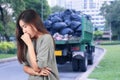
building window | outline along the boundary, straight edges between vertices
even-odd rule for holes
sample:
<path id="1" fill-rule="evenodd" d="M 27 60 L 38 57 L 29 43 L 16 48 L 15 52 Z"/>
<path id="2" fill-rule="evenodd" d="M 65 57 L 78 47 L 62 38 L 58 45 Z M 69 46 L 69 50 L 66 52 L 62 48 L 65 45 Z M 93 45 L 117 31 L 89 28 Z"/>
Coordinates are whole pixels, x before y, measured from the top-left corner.
<path id="1" fill-rule="evenodd" d="M 87 9 L 87 0 L 84 0 L 84 9 Z"/>

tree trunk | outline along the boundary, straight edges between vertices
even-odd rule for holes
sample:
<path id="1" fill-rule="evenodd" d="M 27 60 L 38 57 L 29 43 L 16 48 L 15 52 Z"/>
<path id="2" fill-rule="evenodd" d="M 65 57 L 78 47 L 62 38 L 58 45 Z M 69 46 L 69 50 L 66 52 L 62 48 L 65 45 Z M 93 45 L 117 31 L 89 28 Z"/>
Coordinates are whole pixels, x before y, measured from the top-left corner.
<path id="1" fill-rule="evenodd" d="M 9 37 L 5 32 L 4 36 L 7 41 L 10 41 Z"/>
<path id="2" fill-rule="evenodd" d="M 118 32 L 118 40 L 120 40 L 120 32 Z"/>
<path id="3" fill-rule="evenodd" d="M 2 9 L 1 4 L 0 6 L 1 18 L 1 20 L 3 24 L 3 28 L 4 34 L 3 34 L 6 40 L 9 41 L 10 41 L 9 36 L 7 34 L 6 27 L 6 23 L 4 18 L 3 7 Z"/>

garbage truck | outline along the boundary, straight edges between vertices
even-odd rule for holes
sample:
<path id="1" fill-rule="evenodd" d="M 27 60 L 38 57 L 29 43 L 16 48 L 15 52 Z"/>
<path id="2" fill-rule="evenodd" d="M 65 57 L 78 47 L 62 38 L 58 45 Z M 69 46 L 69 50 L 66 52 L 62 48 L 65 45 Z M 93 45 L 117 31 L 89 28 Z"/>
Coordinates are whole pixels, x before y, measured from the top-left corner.
<path id="1" fill-rule="evenodd" d="M 72 66 L 73 71 L 78 71 L 85 72 L 87 70 L 87 66 L 93 64 L 93 60 L 94 58 L 93 53 L 95 50 L 95 46 L 93 44 L 93 26 L 89 16 L 80 12 L 78 12 L 74 10 L 65 10 L 64 12 L 60 14 L 61 13 L 55 13 L 54 15 L 50 15 L 50 16 L 46 23 L 45 23 L 47 27 L 48 31 L 50 31 L 53 36 L 53 37 L 55 41 L 55 52 L 57 64 L 63 65 L 64 64 L 67 62 L 70 62 Z M 57 15 L 58 17 L 55 16 Z M 54 17 L 55 19 L 52 18 Z M 57 19 L 60 18 L 62 19 Z M 65 24 L 62 23 L 64 22 Z M 55 27 L 57 28 L 52 28 Z M 62 14 L 62 18 L 61 16 Z M 53 19 L 53 23 L 52 21 Z M 64 24 L 64 28 L 63 26 Z"/>

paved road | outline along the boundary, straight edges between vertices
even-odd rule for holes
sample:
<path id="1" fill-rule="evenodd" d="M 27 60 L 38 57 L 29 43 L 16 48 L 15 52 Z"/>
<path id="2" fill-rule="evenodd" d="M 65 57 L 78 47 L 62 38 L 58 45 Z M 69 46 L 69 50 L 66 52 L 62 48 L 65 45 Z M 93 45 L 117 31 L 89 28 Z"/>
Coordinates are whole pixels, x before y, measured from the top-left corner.
<path id="1" fill-rule="evenodd" d="M 10 61 L 12 62 L 8 62 L 0 64 L 0 80 L 27 80 L 27 75 L 23 72 L 22 68 L 22 64 L 21 66 L 17 61 Z"/>
<path id="2" fill-rule="evenodd" d="M 24 73 L 22 69 L 22 65 L 21 65 L 16 61 L 10 61 L 12 62 L 8 62 L 2 63 L 0 65 L 0 80 L 27 80 L 28 76 L 28 75 Z M 64 65 L 58 65 L 59 72 L 60 78 L 60 80 L 80 80 L 80 77 L 82 77 L 84 73 L 85 72 L 73 72 L 72 69 L 71 63 L 67 63 Z M 100 55 L 101 53 L 102 55 L 102 51 L 97 49 L 96 48 L 95 57 L 94 63 L 96 63 L 97 60 Z M 88 70 L 90 70 L 91 69 L 93 65 L 92 66 L 88 66 Z"/>

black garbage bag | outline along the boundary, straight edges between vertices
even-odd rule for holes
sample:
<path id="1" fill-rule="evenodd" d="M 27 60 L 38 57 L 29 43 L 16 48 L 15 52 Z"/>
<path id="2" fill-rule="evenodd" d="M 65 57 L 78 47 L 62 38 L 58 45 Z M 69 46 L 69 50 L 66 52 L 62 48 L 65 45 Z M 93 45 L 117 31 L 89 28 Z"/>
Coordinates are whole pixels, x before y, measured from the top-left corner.
<path id="1" fill-rule="evenodd" d="M 68 25 L 64 22 L 57 22 L 53 24 L 52 27 L 53 29 L 57 30 L 61 30 L 62 28 L 66 28 L 67 26 Z"/>
<path id="2" fill-rule="evenodd" d="M 48 20 L 52 20 L 50 19 L 55 16 L 55 14 L 51 14 L 48 16 Z"/>
<path id="3" fill-rule="evenodd" d="M 56 30 L 51 28 L 51 29 L 48 30 L 52 36 L 53 35 L 57 32 Z"/>
<path id="4" fill-rule="evenodd" d="M 64 12 L 62 11 L 63 12 L 59 12 L 59 16 L 62 20 L 64 16 Z"/>
<path id="5" fill-rule="evenodd" d="M 51 26 L 52 22 L 50 20 L 46 20 L 45 22 L 44 20 L 44 26 L 47 28 L 51 28 Z"/>
<path id="6" fill-rule="evenodd" d="M 82 33 L 82 31 L 76 31 L 73 36 L 81 37 Z"/>
<path id="7" fill-rule="evenodd" d="M 74 12 L 70 9 L 67 9 L 64 11 L 64 15 L 70 15 Z"/>
<path id="8" fill-rule="evenodd" d="M 80 15 L 82 15 L 82 12 L 80 11 L 76 11 L 75 14 Z"/>
<path id="9" fill-rule="evenodd" d="M 64 20 L 62 21 L 69 20 L 70 22 L 71 18 L 71 15 L 64 15 L 62 19 Z"/>
<path id="10" fill-rule="evenodd" d="M 76 29 L 76 31 L 82 31 L 82 26 L 81 25 L 77 27 L 79 28 Z"/>
<path id="11" fill-rule="evenodd" d="M 55 16 L 51 18 L 52 23 L 59 22 L 63 21 L 62 20 L 60 17 L 56 16 Z"/>
<path id="12" fill-rule="evenodd" d="M 76 13 L 77 11 L 75 9 L 71 9 L 73 13 Z"/>
<path id="13" fill-rule="evenodd" d="M 81 22 L 76 21 L 72 21 L 70 25 L 70 27 L 72 30 L 76 30 L 78 27 L 79 26 L 81 25 Z"/>
<path id="14" fill-rule="evenodd" d="M 78 27 L 75 31 L 74 36 L 81 37 L 82 33 L 82 25 L 78 26 Z"/>
<path id="15" fill-rule="evenodd" d="M 59 17 L 60 16 L 60 12 L 56 12 L 52 14 L 54 14 L 54 16 L 58 16 Z"/>
<path id="16" fill-rule="evenodd" d="M 71 20 L 65 20 L 64 22 L 69 26 L 70 26 L 71 22 Z"/>
<path id="17" fill-rule="evenodd" d="M 65 28 L 61 30 L 60 33 L 62 35 L 68 34 L 71 35 L 75 32 L 70 28 Z"/>
<path id="18" fill-rule="evenodd" d="M 71 14 L 73 14 L 72 10 L 70 9 L 65 10 L 62 14 L 62 18 L 64 21 L 67 20 L 71 20 Z"/>
<path id="19" fill-rule="evenodd" d="M 77 14 L 71 14 L 71 20 L 78 21 L 82 22 L 81 21 L 81 16 L 80 16 Z"/>

